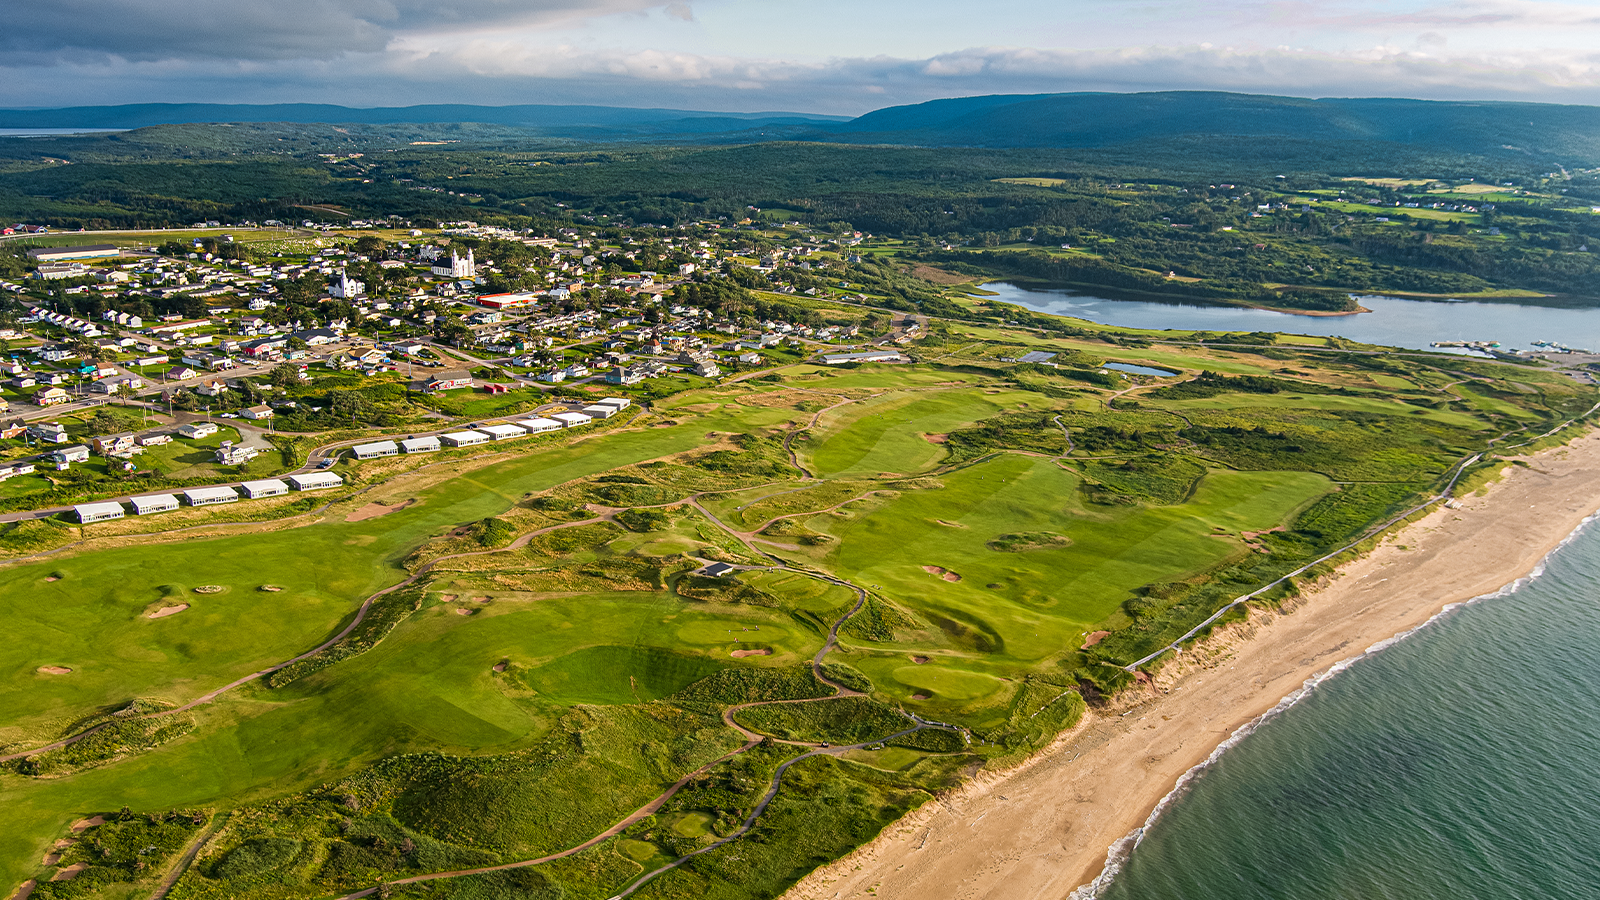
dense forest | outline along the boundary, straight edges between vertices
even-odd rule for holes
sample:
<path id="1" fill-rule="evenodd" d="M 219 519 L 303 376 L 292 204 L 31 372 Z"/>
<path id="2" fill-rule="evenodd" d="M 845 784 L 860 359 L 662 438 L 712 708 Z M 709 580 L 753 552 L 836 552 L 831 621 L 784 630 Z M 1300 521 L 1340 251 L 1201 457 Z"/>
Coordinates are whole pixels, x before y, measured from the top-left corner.
<path id="1" fill-rule="evenodd" d="M 186 225 L 198 221 L 324 221 L 389 217 L 419 223 L 465 220 L 540 230 L 580 225 L 591 228 L 776 226 L 788 222 L 830 232 L 859 231 L 905 239 L 917 258 L 956 270 L 1333 312 L 1348 307 L 1347 293 L 1367 291 L 1426 294 L 1542 293 L 1541 302 L 1587 303 L 1600 291 L 1600 179 L 1594 171 L 1538 172 L 1512 157 L 1493 159 L 1368 142 L 1280 142 L 1246 151 L 1239 136 L 1149 144 L 1142 149 L 946 149 L 783 142 L 727 146 L 598 145 L 511 137 L 497 126 L 361 126 L 242 124 L 161 126 L 108 135 L 0 139 L 0 220 L 99 229 Z"/>

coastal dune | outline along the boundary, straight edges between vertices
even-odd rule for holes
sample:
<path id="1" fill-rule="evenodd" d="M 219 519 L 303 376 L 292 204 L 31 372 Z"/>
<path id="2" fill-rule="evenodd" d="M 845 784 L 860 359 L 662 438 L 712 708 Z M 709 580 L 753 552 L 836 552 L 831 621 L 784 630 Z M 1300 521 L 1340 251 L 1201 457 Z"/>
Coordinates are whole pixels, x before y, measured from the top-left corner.
<path id="1" fill-rule="evenodd" d="M 1449 605 L 1493 593 L 1536 570 L 1541 561 L 1600 507 L 1600 436 L 1594 434 L 1528 457 L 1483 494 L 1462 498 L 1459 509 L 1440 508 L 1393 535 L 1368 555 L 1347 565 L 1284 612 L 1254 612 L 1247 622 L 1227 628 L 1203 646 L 1185 651 L 1150 687 L 1094 714 L 1020 768 L 986 775 L 892 824 L 874 842 L 802 879 L 784 900 L 873 897 L 883 900 L 990 900 L 1061 900 L 1103 875 L 1109 849 L 1139 829 L 1181 780 L 1235 734 L 1331 669 L 1427 622 Z"/>

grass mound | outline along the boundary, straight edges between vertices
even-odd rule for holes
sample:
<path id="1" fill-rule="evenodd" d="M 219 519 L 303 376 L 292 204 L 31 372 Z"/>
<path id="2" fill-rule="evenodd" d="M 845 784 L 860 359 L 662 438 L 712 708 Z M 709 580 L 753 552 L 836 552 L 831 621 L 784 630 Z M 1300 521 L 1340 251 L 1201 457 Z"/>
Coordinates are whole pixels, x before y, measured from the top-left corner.
<path id="1" fill-rule="evenodd" d="M 1023 552 L 1069 546 L 1071 542 L 1066 536 L 1050 532 L 1021 532 L 1003 534 L 988 542 L 987 546 L 991 549 L 1002 552 Z"/>

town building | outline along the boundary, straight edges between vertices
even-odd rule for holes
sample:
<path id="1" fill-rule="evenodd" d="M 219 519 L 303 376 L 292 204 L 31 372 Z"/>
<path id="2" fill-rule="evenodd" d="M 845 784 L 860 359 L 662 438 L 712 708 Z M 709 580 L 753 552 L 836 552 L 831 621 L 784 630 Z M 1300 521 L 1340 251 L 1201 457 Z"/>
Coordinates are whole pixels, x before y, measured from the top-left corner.
<path id="1" fill-rule="evenodd" d="M 203 487 L 186 490 L 182 492 L 184 501 L 191 507 L 237 502 L 241 497 L 232 487 Z"/>
<path id="2" fill-rule="evenodd" d="M 327 489 L 340 486 L 344 483 L 342 477 L 330 472 L 315 472 L 311 473 L 290 475 L 287 479 L 296 491 L 305 491 Z"/>
<path id="3" fill-rule="evenodd" d="M 125 511 L 121 504 L 116 502 L 102 502 L 85 504 L 74 506 L 74 510 L 81 524 L 87 524 L 121 518 L 125 516 Z"/>
<path id="4" fill-rule="evenodd" d="M 239 487 L 248 499 L 260 499 L 268 497 L 286 495 L 289 491 L 289 486 L 284 481 L 276 479 L 266 479 L 243 482 Z"/>
<path id="5" fill-rule="evenodd" d="M 352 451 L 357 459 L 370 459 L 398 455 L 400 451 L 400 445 L 393 441 L 376 442 L 354 446 Z"/>
<path id="6" fill-rule="evenodd" d="M 144 515 L 175 510 L 179 508 L 179 500 L 175 495 L 167 494 L 133 497 L 129 501 L 137 515 Z"/>
<path id="7" fill-rule="evenodd" d="M 434 436 L 403 439 L 400 444 L 406 454 L 440 451 L 442 445 L 438 437 Z"/>

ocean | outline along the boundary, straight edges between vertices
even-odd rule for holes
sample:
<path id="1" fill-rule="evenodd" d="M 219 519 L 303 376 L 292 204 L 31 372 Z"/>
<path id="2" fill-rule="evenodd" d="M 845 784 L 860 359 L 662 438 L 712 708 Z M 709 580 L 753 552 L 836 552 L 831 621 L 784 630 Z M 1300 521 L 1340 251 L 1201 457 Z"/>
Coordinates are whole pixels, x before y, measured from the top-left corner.
<path id="1" fill-rule="evenodd" d="M 1188 781 L 1145 832 L 1100 897 L 1104 900 L 1510 900 L 1600 898 L 1600 522 L 1579 530 L 1535 575 L 1492 595 L 1455 607 L 1413 632 L 1346 663 L 1267 717 Z"/>

